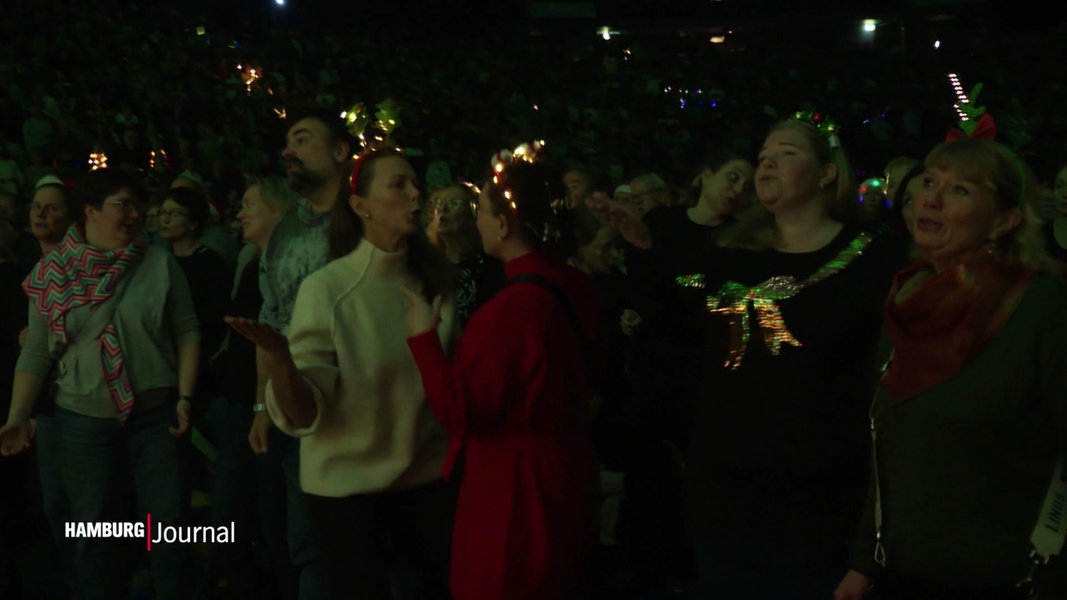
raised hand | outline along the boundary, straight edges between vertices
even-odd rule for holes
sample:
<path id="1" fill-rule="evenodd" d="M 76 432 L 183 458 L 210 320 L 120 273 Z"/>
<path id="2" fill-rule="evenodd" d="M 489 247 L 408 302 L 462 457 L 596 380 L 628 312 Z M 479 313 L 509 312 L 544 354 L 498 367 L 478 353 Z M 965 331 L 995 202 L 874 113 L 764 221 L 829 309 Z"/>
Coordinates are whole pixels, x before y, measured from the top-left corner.
<path id="1" fill-rule="evenodd" d="M 288 340 L 280 331 L 265 323 L 252 319 L 237 317 L 227 316 L 223 319 L 238 333 L 270 354 L 275 354 L 287 351 L 288 347 Z"/>
<path id="2" fill-rule="evenodd" d="M 612 227 L 617 230 L 627 242 L 640 249 L 649 249 L 652 245 L 651 235 L 647 227 L 643 222 L 630 208 L 612 200 L 602 192 L 595 192 L 585 201 L 588 207 L 604 215 Z"/>
<path id="3" fill-rule="evenodd" d="M 442 295 L 438 295 L 434 299 L 432 304 L 426 301 L 424 297 L 405 286 L 401 286 L 401 290 L 411 303 L 405 317 L 409 336 L 414 336 L 437 328 L 441 320 Z"/>

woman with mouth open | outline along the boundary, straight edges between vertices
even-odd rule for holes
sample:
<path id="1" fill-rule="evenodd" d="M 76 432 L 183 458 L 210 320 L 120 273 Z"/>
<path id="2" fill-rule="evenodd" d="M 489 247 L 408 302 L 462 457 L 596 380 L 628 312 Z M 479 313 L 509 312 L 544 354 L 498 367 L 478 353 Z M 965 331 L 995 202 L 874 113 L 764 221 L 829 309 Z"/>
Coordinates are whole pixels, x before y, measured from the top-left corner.
<path id="1" fill-rule="evenodd" d="M 903 261 L 903 252 L 850 225 L 843 211 L 855 194 L 850 166 L 833 127 L 826 119 L 784 120 L 773 127 L 760 150 L 755 176 L 755 194 L 768 215 L 762 225 L 733 238 L 734 246 L 708 258 L 699 276 L 678 283 L 702 287 L 717 337 L 704 341 L 703 392 L 693 400 L 691 433 L 685 473 L 688 530 L 693 540 L 700 586 L 707 597 L 730 599 L 825 599 L 831 595 L 847 556 L 847 543 L 859 517 L 867 481 L 866 408 L 874 382 L 874 354 L 881 322 L 881 308 L 892 274 Z M 600 205 L 632 244 L 649 249 L 640 262 L 657 264 L 657 248 L 619 207 Z"/>
<path id="2" fill-rule="evenodd" d="M 1058 555 L 1042 566 L 1042 557 L 1057 552 L 1064 539 L 1062 519 L 1052 531 L 1053 552 L 1037 534 L 1063 510 L 1049 500 L 1066 491 L 1054 485 L 1067 451 L 1067 322 L 1061 315 L 1067 303 L 1067 283 L 1054 275 L 1056 264 L 1045 255 L 1034 208 L 1040 193 L 1030 170 L 1009 148 L 988 140 L 964 139 L 940 144 L 927 156 L 919 190 L 913 198 L 914 240 L 921 258 L 897 273 L 885 307 L 886 328 L 894 349 L 869 414 L 876 459 L 866 515 L 855 537 L 851 567 L 834 596 L 837 600 L 859 600 L 874 581 L 879 598 L 966 600 L 1032 598 L 1031 575 L 1041 598 L 1067 598 L 1067 565 Z"/>
<path id="3" fill-rule="evenodd" d="M 233 328 L 267 352 L 270 372 L 266 409 L 281 431 L 299 438 L 299 476 L 332 598 L 359 597 L 378 600 L 394 597 L 448 599 L 449 554 L 455 492 L 440 479 L 448 440 L 426 401 L 418 370 L 406 346 L 404 287 L 430 299 L 450 294 L 451 265 L 430 246 L 420 225 L 420 191 L 413 167 L 396 150 L 378 149 L 364 153 L 353 163 L 349 197 L 336 203 L 329 227 L 329 264 L 305 278 L 297 295 L 288 338 L 266 324 L 247 319 L 226 317 Z M 454 337 L 454 310 L 449 300 L 434 334 L 446 349 Z"/>

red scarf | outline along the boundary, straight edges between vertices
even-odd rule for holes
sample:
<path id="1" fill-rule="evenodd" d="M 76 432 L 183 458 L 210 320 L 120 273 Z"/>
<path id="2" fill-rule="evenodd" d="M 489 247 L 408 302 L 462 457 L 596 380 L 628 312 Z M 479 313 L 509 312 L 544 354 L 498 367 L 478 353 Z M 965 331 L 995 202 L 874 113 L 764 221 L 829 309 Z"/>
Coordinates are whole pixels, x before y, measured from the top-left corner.
<path id="1" fill-rule="evenodd" d="M 920 272 L 931 268 L 925 261 L 912 263 L 896 275 L 886 305 L 886 325 L 894 346 L 894 357 L 884 381 L 890 388 L 892 402 L 896 403 L 918 394 L 950 378 L 981 353 L 1010 318 L 1035 274 L 1020 267 L 1006 265 L 983 252 L 979 257 L 932 276 L 920 283 L 910 296 L 898 303 L 895 298 L 907 281 Z"/>

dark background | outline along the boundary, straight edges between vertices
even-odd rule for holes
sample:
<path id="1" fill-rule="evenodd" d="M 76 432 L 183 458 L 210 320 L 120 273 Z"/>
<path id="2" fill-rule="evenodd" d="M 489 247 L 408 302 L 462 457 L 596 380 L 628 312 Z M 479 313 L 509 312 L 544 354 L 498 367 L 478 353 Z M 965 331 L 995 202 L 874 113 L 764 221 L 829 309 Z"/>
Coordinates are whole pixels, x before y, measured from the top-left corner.
<path id="1" fill-rule="evenodd" d="M 1058 14 L 1020 2 L 946 1 L 678 0 L 674 1 L 602 0 L 594 2 L 454 2 L 288 0 L 282 7 L 269 0 L 143 2 L 42 0 L 9 5 L 0 32 L 10 42 L 0 49 L 0 65 L 31 99 L 33 90 L 100 97 L 98 114 L 127 105 L 162 130 L 160 143 L 176 148 L 181 138 L 196 146 L 200 122 L 245 147 L 256 134 L 264 152 L 276 157 L 285 127 L 272 113 L 278 107 L 292 112 L 325 98 L 332 110 L 394 97 L 402 108 L 398 142 L 452 163 L 456 175 L 478 179 L 494 151 L 541 137 L 568 163 L 595 167 L 611 185 L 645 171 L 658 171 L 677 182 L 686 180 L 706 149 L 723 146 L 751 158 L 771 123 L 802 108 L 829 113 L 841 125 L 841 137 L 861 176 L 878 173 L 888 159 L 904 153 L 921 158 L 957 122 L 947 72 L 957 72 L 968 91 L 978 81 L 986 85 L 979 100 L 996 118 L 1000 140 L 1018 149 L 1046 181 L 1067 160 L 1062 140 L 1067 136 L 1066 27 Z M 286 81 L 286 93 L 267 98 L 260 88 L 248 97 L 221 97 L 225 75 L 239 63 L 254 64 Z M 0 108 L 9 138 L 15 138 L 26 108 L 9 104 Z M 321 68 L 334 69 L 340 82 L 322 87 L 317 82 Z M 79 115 L 79 122 L 99 132 L 98 115 Z M 863 18 L 879 22 L 873 35 L 860 33 Z M 613 32 L 609 41 L 597 33 L 606 26 Z M 713 35 L 726 35 L 725 44 L 711 44 Z"/>

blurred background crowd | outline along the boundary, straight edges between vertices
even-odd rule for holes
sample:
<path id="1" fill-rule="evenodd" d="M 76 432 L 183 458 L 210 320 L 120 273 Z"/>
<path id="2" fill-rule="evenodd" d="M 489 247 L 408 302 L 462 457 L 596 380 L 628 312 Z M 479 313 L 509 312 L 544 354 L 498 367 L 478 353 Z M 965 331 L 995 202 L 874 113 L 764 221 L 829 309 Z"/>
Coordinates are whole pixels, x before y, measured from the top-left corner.
<path id="1" fill-rule="evenodd" d="M 360 101 L 370 107 L 389 97 L 401 107 L 397 142 L 449 165 L 454 178 L 480 178 L 493 151 L 530 139 L 544 139 L 566 163 L 593 171 L 605 190 L 643 172 L 658 172 L 670 183 L 685 185 L 707 147 L 726 148 L 750 157 L 769 124 L 802 108 L 834 115 L 860 177 L 879 174 L 890 157 L 922 154 L 956 119 L 948 73 L 957 72 L 965 88 L 984 82 L 980 101 L 995 113 L 1001 136 L 1034 165 L 1042 179 L 1050 182 L 1061 155 L 1058 142 L 1067 130 L 1067 119 L 1059 109 L 1067 99 L 1060 51 L 1063 24 L 996 3 L 903 3 L 894 9 L 820 8 L 811 3 L 716 3 L 733 10 L 717 21 L 714 13 L 684 18 L 690 2 L 590 18 L 529 17 L 539 3 L 477 10 L 468 3 L 418 10 L 404 2 L 378 12 L 371 8 L 334 9 L 325 3 L 287 6 L 270 3 L 151 3 L 47 1 L 6 6 L 2 32 L 8 42 L 0 52 L 0 185 L 24 198 L 27 186 L 48 172 L 68 177 L 85 170 L 89 153 L 102 150 L 112 166 L 125 163 L 143 170 L 150 181 L 163 181 L 189 169 L 209 183 L 214 200 L 234 208 L 246 176 L 276 172 L 285 112 L 316 105 L 342 111 Z M 864 32 L 865 18 L 873 18 L 875 31 Z"/>

